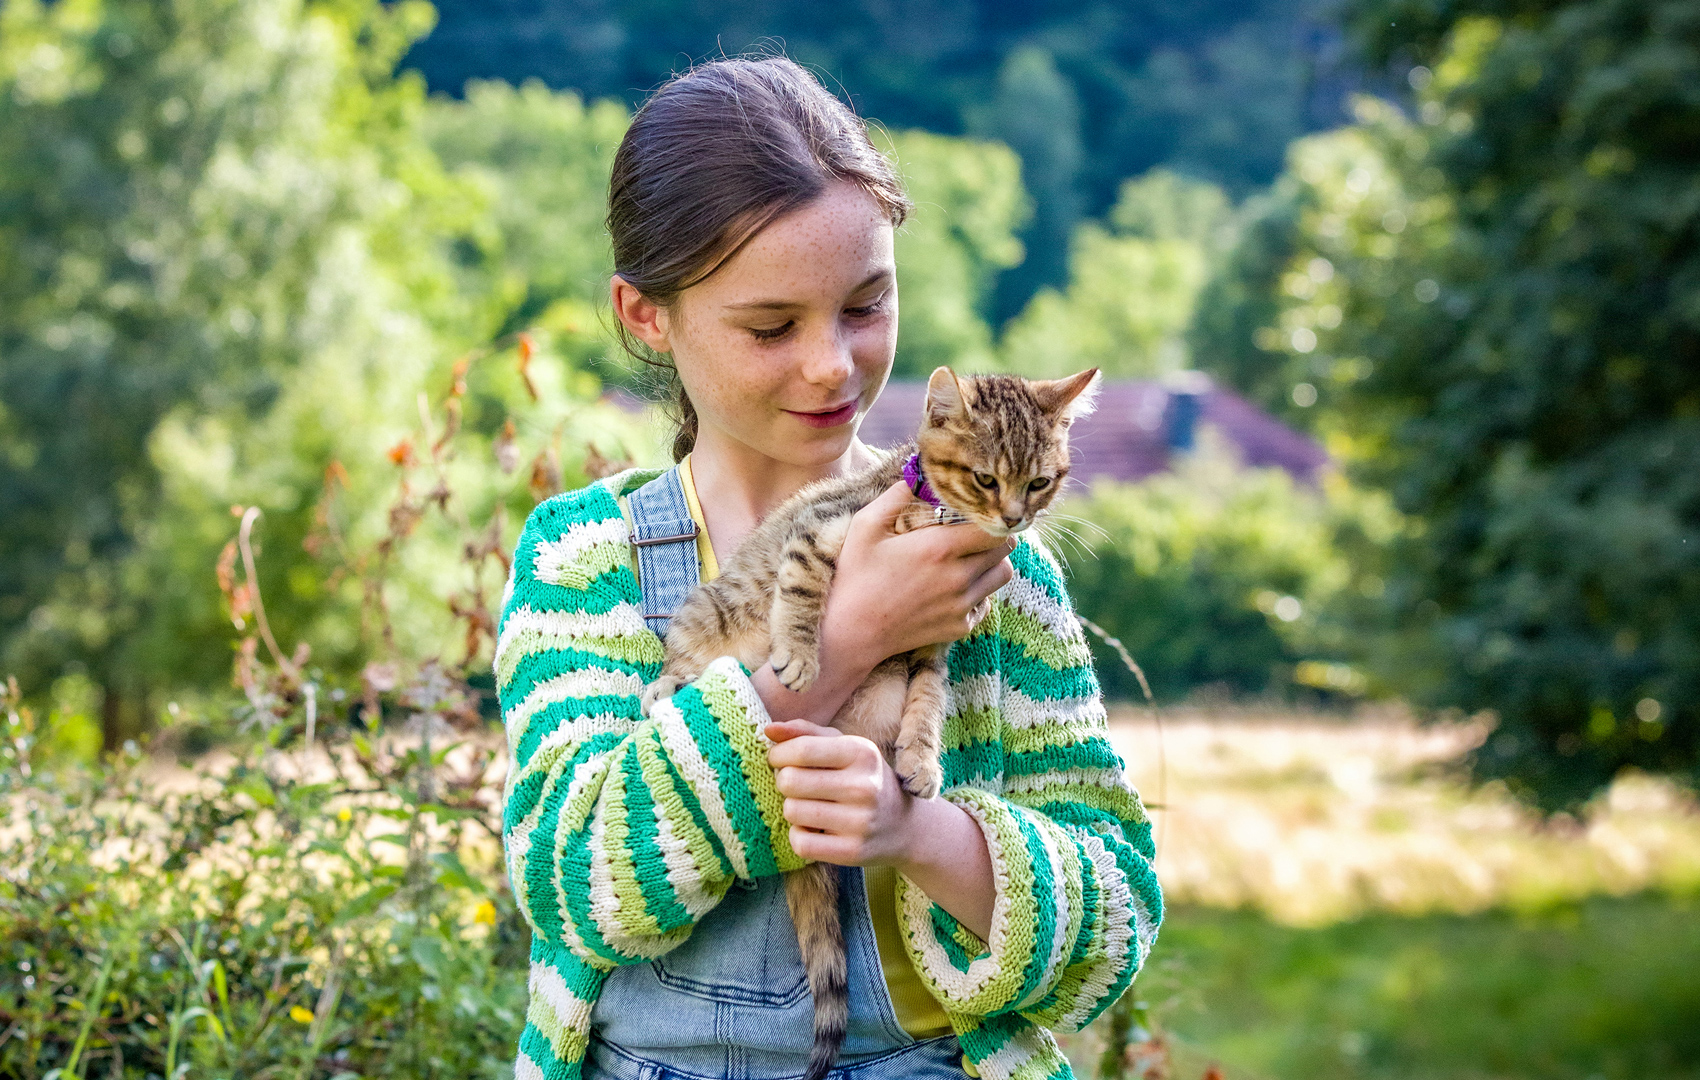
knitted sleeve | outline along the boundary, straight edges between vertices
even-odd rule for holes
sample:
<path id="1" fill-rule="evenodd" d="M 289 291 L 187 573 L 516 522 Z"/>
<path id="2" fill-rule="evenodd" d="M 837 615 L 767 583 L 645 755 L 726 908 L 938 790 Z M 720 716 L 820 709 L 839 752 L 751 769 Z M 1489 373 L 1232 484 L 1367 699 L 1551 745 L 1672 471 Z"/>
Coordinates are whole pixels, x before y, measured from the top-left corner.
<path id="1" fill-rule="evenodd" d="M 997 596 L 991 616 L 951 651 L 952 716 L 947 728 L 945 797 L 974 816 L 986 837 L 997 880 L 991 939 L 982 940 L 901 878 L 898 898 L 909 951 L 920 975 L 956 1022 L 965 1050 L 986 1075 L 1004 1075 L 999 1059 L 1045 1052 L 1021 1017 L 1047 1028 L 1076 1031 L 1124 993 L 1154 942 L 1163 911 L 1149 821 L 1107 737 L 1106 716 L 1088 648 L 1054 559 L 1026 540 L 1011 554 L 1017 575 Z"/>
<path id="2" fill-rule="evenodd" d="M 567 949 L 588 967 L 602 970 L 655 958 L 686 940 L 694 923 L 714 907 L 735 877 L 756 878 L 803 865 L 791 850 L 762 730 L 768 717 L 744 670 L 731 657 L 715 662 L 700 678 L 642 717 L 640 692 L 660 671 L 663 647 L 641 618 L 641 594 L 630 566 L 626 528 L 613 491 L 599 484 L 543 502 L 530 516 L 518 544 L 498 630 L 494 673 L 511 756 L 502 830 L 515 899 L 541 943 Z"/>

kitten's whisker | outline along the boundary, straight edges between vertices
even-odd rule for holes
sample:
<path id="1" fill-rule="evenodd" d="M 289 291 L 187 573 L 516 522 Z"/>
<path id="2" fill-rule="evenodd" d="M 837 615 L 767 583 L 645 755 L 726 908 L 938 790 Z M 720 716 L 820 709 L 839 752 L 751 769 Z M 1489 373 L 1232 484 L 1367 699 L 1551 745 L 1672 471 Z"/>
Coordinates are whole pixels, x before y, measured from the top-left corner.
<path id="1" fill-rule="evenodd" d="M 1110 540 L 1110 534 L 1100 525 L 1089 519 L 1075 515 L 1060 514 L 1047 510 L 1040 512 L 1040 516 L 1048 520 L 1062 522 L 1069 522 L 1082 527 L 1095 534 L 1095 539 L 1100 542 Z"/>
<path id="2" fill-rule="evenodd" d="M 1096 548 L 1074 532 L 1070 527 L 1055 519 L 1041 516 L 1035 519 L 1032 527 L 1046 543 L 1063 567 L 1067 570 L 1069 549 L 1079 554 L 1097 558 Z"/>

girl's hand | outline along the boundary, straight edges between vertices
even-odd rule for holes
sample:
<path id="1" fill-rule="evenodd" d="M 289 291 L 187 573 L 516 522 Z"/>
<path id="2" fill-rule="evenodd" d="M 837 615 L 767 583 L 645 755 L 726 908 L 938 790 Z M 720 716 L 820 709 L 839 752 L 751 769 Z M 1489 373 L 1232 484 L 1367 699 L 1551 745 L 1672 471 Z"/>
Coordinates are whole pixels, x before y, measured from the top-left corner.
<path id="1" fill-rule="evenodd" d="M 899 515 L 914 499 L 901 481 L 854 515 L 837 566 L 824 609 L 819 644 L 820 672 L 814 684 L 800 695 L 786 688 L 765 664 L 754 673 L 754 686 L 772 716 L 801 717 L 827 723 L 878 663 L 889 657 L 926 645 L 957 640 L 968 632 L 970 612 L 1014 576 L 1006 555 L 1015 546 L 1010 538 L 995 537 L 970 525 L 927 527 L 899 535 L 894 528 Z"/>
<path id="2" fill-rule="evenodd" d="M 894 865 L 905 861 L 909 811 L 913 801 L 873 741 L 800 719 L 769 724 L 764 731 L 776 744 L 768 754 L 779 792 L 785 797 L 783 813 L 791 826 L 788 836 L 794 852 L 806 859 L 850 866 Z"/>
<path id="3" fill-rule="evenodd" d="M 854 516 L 840 555 L 823 617 L 823 647 L 828 640 L 866 662 L 868 669 L 885 658 L 928 645 L 958 640 L 971 629 L 970 614 L 986 598 L 1011 580 L 1014 572 L 1006 558 L 1017 542 L 1011 537 L 996 537 L 968 524 L 925 527 L 898 535 L 895 521 L 914 498 L 901 480 Z"/>
<path id="4" fill-rule="evenodd" d="M 805 859 L 847 866 L 891 865 L 982 939 L 989 939 L 996 896 L 991 861 L 984 834 L 967 812 L 943 798 L 920 799 L 908 794 L 873 742 L 801 719 L 767 725 L 765 732 L 776 744 L 768 754 L 782 796 L 792 850 Z"/>

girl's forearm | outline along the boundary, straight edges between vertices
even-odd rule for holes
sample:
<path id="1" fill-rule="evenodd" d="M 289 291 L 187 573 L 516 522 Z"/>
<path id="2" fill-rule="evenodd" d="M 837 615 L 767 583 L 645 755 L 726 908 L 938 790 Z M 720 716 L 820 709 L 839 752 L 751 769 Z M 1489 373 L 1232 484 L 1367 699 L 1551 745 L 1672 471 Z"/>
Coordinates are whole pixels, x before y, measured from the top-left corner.
<path id="1" fill-rule="evenodd" d="M 895 868 L 983 941 L 990 937 L 996 890 L 992 864 L 986 841 L 978 823 L 964 810 L 941 798 L 910 800 L 907 850 Z"/>

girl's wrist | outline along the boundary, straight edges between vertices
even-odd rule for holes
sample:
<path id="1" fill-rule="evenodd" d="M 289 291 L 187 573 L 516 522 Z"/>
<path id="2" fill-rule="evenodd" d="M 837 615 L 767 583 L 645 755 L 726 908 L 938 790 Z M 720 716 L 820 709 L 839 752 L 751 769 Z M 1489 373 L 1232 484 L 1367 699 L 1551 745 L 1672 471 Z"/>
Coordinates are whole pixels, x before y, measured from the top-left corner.
<path id="1" fill-rule="evenodd" d="M 925 799 L 907 797 L 903 849 L 892 865 L 926 895 L 984 940 L 989 938 L 996 893 L 989 850 L 977 820 L 960 807 L 940 797 Z"/>

